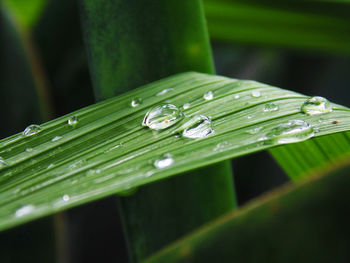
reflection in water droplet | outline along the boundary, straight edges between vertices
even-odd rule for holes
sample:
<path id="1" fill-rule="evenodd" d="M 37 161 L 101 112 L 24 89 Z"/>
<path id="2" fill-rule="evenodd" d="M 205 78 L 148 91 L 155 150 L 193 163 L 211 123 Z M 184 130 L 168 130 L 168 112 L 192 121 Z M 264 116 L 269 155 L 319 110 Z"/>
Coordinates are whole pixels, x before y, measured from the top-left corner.
<path id="1" fill-rule="evenodd" d="M 39 125 L 33 124 L 31 125 L 30 125 L 21 133 L 25 136 L 31 136 L 41 131 L 42 129 Z"/>
<path id="2" fill-rule="evenodd" d="M 260 91 L 258 90 L 253 90 L 251 93 L 252 96 L 255 97 L 260 97 L 261 95 Z"/>
<path id="3" fill-rule="evenodd" d="M 173 125 L 182 119 L 182 114 L 181 110 L 176 107 L 175 105 L 170 104 L 166 104 L 164 105 L 156 106 L 146 113 L 146 114 L 142 123 L 142 126 L 146 126 L 150 128 L 150 129 L 157 130 L 165 129 Z"/>
<path id="4" fill-rule="evenodd" d="M 214 95 L 212 91 L 209 91 L 203 95 L 203 98 L 206 100 L 212 100 L 214 97 Z"/>
<path id="5" fill-rule="evenodd" d="M 214 129 L 212 128 L 212 124 L 211 119 L 206 116 L 202 115 L 200 115 L 194 117 L 182 125 L 180 129 L 184 129 L 182 133 L 182 136 L 187 138 L 198 139 L 204 138 L 212 134 L 214 134 Z"/>
<path id="6" fill-rule="evenodd" d="M 190 103 L 185 103 L 182 108 L 184 109 L 188 109 L 190 107 Z"/>
<path id="7" fill-rule="evenodd" d="M 262 125 L 261 127 L 257 127 L 252 129 L 247 130 L 246 132 L 249 134 L 254 135 L 252 134 L 257 134 L 259 131 L 263 129 Z"/>
<path id="8" fill-rule="evenodd" d="M 173 158 L 172 158 L 171 154 L 167 153 L 168 154 L 164 154 L 160 159 L 158 159 L 154 162 L 154 166 L 159 169 L 167 168 L 167 167 L 171 166 L 174 162 Z"/>
<path id="9" fill-rule="evenodd" d="M 266 104 L 265 104 L 264 108 L 264 112 L 272 112 L 277 111 L 279 110 L 279 106 L 274 103 L 268 103 Z"/>
<path id="10" fill-rule="evenodd" d="M 27 205 L 20 208 L 15 212 L 15 216 L 18 217 L 22 217 L 28 215 L 34 211 L 35 210 L 35 206 L 30 204 L 31 205 Z"/>
<path id="11" fill-rule="evenodd" d="M 136 107 L 140 105 L 141 103 L 142 105 L 142 98 L 136 98 L 131 101 L 131 105 L 132 107 Z"/>
<path id="12" fill-rule="evenodd" d="M 328 100 L 322 97 L 316 96 L 306 100 L 302 105 L 301 107 L 301 111 L 305 113 L 305 114 L 312 115 L 322 114 L 332 112 L 332 108 Z"/>
<path id="13" fill-rule="evenodd" d="M 66 202 L 70 200 L 70 196 L 68 194 L 64 194 L 62 197 L 62 199 L 65 203 Z"/>
<path id="14" fill-rule="evenodd" d="M 171 88 L 167 88 L 169 89 L 165 89 L 157 93 L 156 95 L 159 96 L 163 95 L 175 89 Z"/>
<path id="15" fill-rule="evenodd" d="M 62 136 L 56 136 L 54 137 L 53 137 L 51 141 L 54 142 L 59 140 L 62 139 Z"/>
<path id="16" fill-rule="evenodd" d="M 302 120 L 291 120 L 287 123 L 281 124 L 267 133 L 264 137 L 259 139 L 269 143 L 274 143 L 281 144 L 298 142 L 306 140 L 314 136 L 315 134 L 313 127 L 306 122 Z"/>
<path id="17" fill-rule="evenodd" d="M 76 116 L 72 116 L 72 117 L 68 119 L 67 124 L 68 122 L 68 125 L 73 127 L 77 125 L 78 123 L 79 122 L 77 117 Z"/>
<path id="18" fill-rule="evenodd" d="M 0 169 L 8 165 L 6 161 L 1 157 L 0 158 Z"/>
<path id="19" fill-rule="evenodd" d="M 241 96 L 237 94 L 233 97 L 236 99 L 239 99 L 240 97 Z"/>

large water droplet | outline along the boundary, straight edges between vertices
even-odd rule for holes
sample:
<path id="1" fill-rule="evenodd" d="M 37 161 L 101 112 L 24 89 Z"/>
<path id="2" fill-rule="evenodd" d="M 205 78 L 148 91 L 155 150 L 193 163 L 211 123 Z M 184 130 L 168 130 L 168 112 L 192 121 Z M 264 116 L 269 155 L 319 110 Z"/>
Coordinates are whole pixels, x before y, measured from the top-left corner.
<path id="1" fill-rule="evenodd" d="M 298 142 L 306 140 L 314 136 L 315 134 L 313 127 L 306 122 L 302 120 L 291 120 L 286 123 L 278 125 L 277 127 L 268 132 L 265 136 L 260 139 L 269 143 L 276 143 L 281 144 Z"/>
<path id="2" fill-rule="evenodd" d="M 168 167 L 172 165 L 174 162 L 173 158 L 172 158 L 171 154 L 167 153 L 168 154 L 164 154 L 160 159 L 158 159 L 154 162 L 154 166 L 159 169 L 163 169 Z"/>
<path id="3" fill-rule="evenodd" d="M 8 165 L 6 161 L 1 157 L 0 158 L 0 169 Z"/>
<path id="4" fill-rule="evenodd" d="M 30 204 L 31 205 L 27 205 L 22 207 L 17 210 L 16 209 L 15 216 L 18 217 L 22 217 L 28 215 L 34 211 L 35 210 L 35 206 Z"/>
<path id="5" fill-rule="evenodd" d="M 72 126 L 73 127 L 77 125 L 78 123 L 79 122 L 77 117 L 75 116 L 73 116 L 69 118 L 67 122 L 69 126 Z"/>
<path id="6" fill-rule="evenodd" d="M 212 100 L 214 97 L 214 95 L 212 91 L 209 91 L 203 95 L 203 98 L 206 100 Z"/>
<path id="7" fill-rule="evenodd" d="M 156 106 L 146 113 L 146 114 L 142 123 L 142 126 L 146 126 L 154 130 L 159 130 L 167 128 L 173 125 L 182 119 L 182 114 L 181 110 L 176 107 L 175 105 L 170 104 L 166 104 L 164 105 Z"/>
<path id="8" fill-rule="evenodd" d="M 132 107 L 136 107 L 140 105 L 141 103 L 142 105 L 142 98 L 136 98 L 131 101 L 131 105 Z"/>
<path id="9" fill-rule="evenodd" d="M 35 134 L 40 132 L 42 129 L 39 125 L 33 124 L 31 125 L 30 125 L 21 133 L 25 136 L 31 136 Z"/>
<path id="10" fill-rule="evenodd" d="M 255 97 L 260 97 L 261 96 L 261 92 L 258 90 L 253 90 L 251 93 L 252 96 Z"/>
<path id="11" fill-rule="evenodd" d="M 332 112 L 332 108 L 328 100 L 322 97 L 316 96 L 306 100 L 302 105 L 301 107 L 301 111 L 305 113 L 305 114 L 312 115 L 322 114 Z"/>
<path id="12" fill-rule="evenodd" d="M 265 104 L 264 108 L 264 112 L 272 112 L 277 111 L 279 110 L 279 106 L 273 103 L 268 103 L 266 104 Z"/>
<path id="13" fill-rule="evenodd" d="M 214 134 L 214 129 L 212 128 L 212 124 L 211 119 L 206 116 L 202 115 L 200 115 L 194 117 L 188 121 L 184 124 L 183 124 L 182 128 L 184 128 L 183 133 L 182 131 L 182 136 L 187 138 L 198 139 L 204 138 L 210 135 L 210 134 Z"/>

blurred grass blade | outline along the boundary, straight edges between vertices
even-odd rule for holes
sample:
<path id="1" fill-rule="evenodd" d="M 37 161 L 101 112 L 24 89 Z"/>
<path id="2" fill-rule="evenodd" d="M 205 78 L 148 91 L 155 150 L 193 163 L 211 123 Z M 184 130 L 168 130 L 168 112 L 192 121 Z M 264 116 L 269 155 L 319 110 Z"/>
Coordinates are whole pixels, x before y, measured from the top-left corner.
<path id="1" fill-rule="evenodd" d="M 311 4 L 304 1 L 290 2 L 277 2 L 261 1 L 257 2 L 251 1 L 247 3 L 242 1 L 204 0 L 205 11 L 208 22 L 208 29 L 212 39 L 220 41 L 259 45 L 267 45 L 307 49 L 350 54 L 350 41 L 349 18 L 350 6 L 338 3 L 329 4 L 315 1 Z"/>
<path id="2" fill-rule="evenodd" d="M 290 185 L 277 190 L 250 203 L 241 209 L 227 214 L 162 250 L 144 262 L 151 263 L 165 262 L 170 263 L 191 262 L 196 263 L 201 262 L 269 262 L 273 263 L 286 262 L 345 262 L 349 258 L 348 243 L 350 228 L 348 223 L 350 219 L 349 206 L 350 197 L 348 191 L 350 167 L 348 161 L 346 166 L 327 175 L 316 176 L 311 179 L 296 185 Z"/>
<path id="3" fill-rule="evenodd" d="M 0 141 L 1 170 L 0 183 L 0 229 L 5 229 L 30 220 L 116 193 L 124 192 L 132 188 L 213 163 L 276 146 L 278 137 L 271 140 L 267 139 L 277 126 L 296 119 L 305 121 L 312 127 L 316 137 L 350 130 L 350 114 L 347 108 L 334 104 L 332 112 L 320 115 L 306 115 L 301 112 L 301 106 L 308 97 L 297 93 L 283 90 L 253 81 L 243 81 L 196 73 L 184 73 L 155 82 L 119 96 L 85 108 L 42 125 L 39 132 L 30 136 L 18 134 Z M 142 127 L 141 123 L 146 112 L 152 107 L 164 103 L 170 103 L 180 107 L 188 103 L 183 111 L 185 118 L 176 125 L 163 131 L 154 131 Z M 210 117 L 215 133 L 201 140 L 188 139 L 176 135 L 176 130 L 193 116 L 204 115 Z M 155 165 L 166 153 L 171 154 L 172 161 L 170 166 L 161 169 Z M 330 154 L 321 156 L 313 164 L 320 165 L 332 157 Z M 317 148 L 305 148 L 312 145 L 305 141 L 301 151 L 321 151 Z M 348 152 L 350 148 L 349 140 L 341 144 L 342 152 Z M 139 102 L 138 106 L 132 108 L 131 103 L 135 98 Z M 205 100 L 202 95 L 210 93 L 213 99 Z M 303 132 L 302 137 L 295 136 L 297 141 L 311 134 Z M 265 110 L 273 105 L 278 106 L 278 110 Z"/>

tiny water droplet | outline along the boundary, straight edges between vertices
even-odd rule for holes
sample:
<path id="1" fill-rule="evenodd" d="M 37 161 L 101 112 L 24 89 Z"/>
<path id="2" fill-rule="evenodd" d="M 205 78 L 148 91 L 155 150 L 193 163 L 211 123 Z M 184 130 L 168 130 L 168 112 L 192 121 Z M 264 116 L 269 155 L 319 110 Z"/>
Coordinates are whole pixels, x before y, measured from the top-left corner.
<path id="1" fill-rule="evenodd" d="M 185 103 L 182 108 L 184 109 L 188 109 L 190 107 L 190 103 Z"/>
<path id="2" fill-rule="evenodd" d="M 131 105 L 132 107 L 136 107 L 140 105 L 141 103 L 142 105 L 142 98 L 136 98 L 131 101 Z"/>
<path id="3" fill-rule="evenodd" d="M 175 89 L 171 88 L 167 88 L 169 89 L 165 89 L 157 93 L 156 95 L 159 96 L 163 95 Z"/>
<path id="4" fill-rule="evenodd" d="M 69 118 L 67 122 L 69 126 L 73 127 L 77 125 L 78 123 L 79 122 L 77 117 L 75 116 L 73 116 Z"/>
<path id="5" fill-rule="evenodd" d="M 214 151 L 220 151 L 230 146 L 230 143 L 226 141 L 224 141 L 219 143 L 215 146 Z"/>
<path id="6" fill-rule="evenodd" d="M 65 203 L 66 202 L 70 200 L 70 196 L 68 194 L 64 194 L 62 197 L 62 199 Z"/>
<path id="7" fill-rule="evenodd" d="M 308 99 L 303 103 L 301 107 L 301 111 L 308 115 L 315 115 L 327 113 L 332 112 L 332 108 L 328 100 L 322 97 L 316 96 L 309 99 Z"/>
<path id="8" fill-rule="evenodd" d="M 182 125 L 182 129 L 184 129 L 182 133 L 182 136 L 188 138 L 195 139 L 199 139 L 204 138 L 212 134 L 216 131 L 212 128 L 212 124 L 211 119 L 206 116 L 202 115 L 200 115 L 194 117 Z"/>
<path id="9" fill-rule="evenodd" d="M 182 119 L 182 114 L 181 110 L 176 107 L 175 105 L 170 104 L 166 104 L 164 105 L 156 106 L 146 113 L 146 114 L 142 123 L 142 126 L 146 126 L 154 130 L 160 130 L 165 129 L 173 125 Z"/>
<path id="10" fill-rule="evenodd" d="M 8 165 L 6 161 L 1 157 L 0 158 L 0 169 Z"/>
<path id="11" fill-rule="evenodd" d="M 62 136 L 56 136 L 52 138 L 51 141 L 54 142 L 59 140 L 62 139 Z"/>
<path id="12" fill-rule="evenodd" d="M 34 211 L 35 210 L 35 206 L 30 204 L 30 205 L 23 206 L 17 210 L 16 209 L 15 216 L 18 217 L 22 217 L 28 215 Z"/>
<path id="13" fill-rule="evenodd" d="M 206 100 L 212 100 L 214 97 L 214 95 L 212 91 L 209 91 L 203 95 L 203 98 Z"/>
<path id="14" fill-rule="evenodd" d="M 240 97 L 241 96 L 237 94 L 233 97 L 236 99 L 239 99 Z"/>
<path id="15" fill-rule="evenodd" d="M 268 103 L 266 104 L 265 104 L 264 108 L 264 112 L 272 112 L 277 111 L 279 110 L 279 106 L 274 103 Z"/>
<path id="16" fill-rule="evenodd" d="M 24 150 L 27 152 L 32 152 L 33 150 L 33 148 L 28 147 Z"/>
<path id="17" fill-rule="evenodd" d="M 54 165 L 53 163 L 52 163 L 48 165 L 47 168 L 48 169 L 52 168 Z"/>
<path id="18" fill-rule="evenodd" d="M 260 97 L 261 96 L 261 92 L 258 90 L 253 90 L 251 93 L 252 97 Z"/>
<path id="19" fill-rule="evenodd" d="M 33 124 L 31 125 L 30 125 L 21 133 L 25 136 L 31 136 L 35 134 L 40 132 L 42 129 L 39 125 Z"/>
<path id="20" fill-rule="evenodd" d="M 168 167 L 172 165 L 174 162 L 173 158 L 172 158 L 171 154 L 167 153 L 165 154 L 159 159 L 158 159 L 154 162 L 154 166 L 159 169 L 163 169 Z"/>
<path id="21" fill-rule="evenodd" d="M 256 134 L 263 129 L 262 125 L 261 127 L 257 127 L 252 129 L 250 129 L 246 131 L 247 133 L 252 135 L 255 134 Z"/>
<path id="22" fill-rule="evenodd" d="M 252 119 L 254 117 L 252 115 L 248 115 L 247 117 L 248 119 Z"/>
<path id="23" fill-rule="evenodd" d="M 306 140 L 314 136 L 315 132 L 312 126 L 311 126 L 306 122 L 302 120 L 291 120 L 286 123 L 278 125 L 277 127 L 268 132 L 265 136 L 259 139 L 271 143 L 276 143 L 281 144 L 298 142 Z"/>

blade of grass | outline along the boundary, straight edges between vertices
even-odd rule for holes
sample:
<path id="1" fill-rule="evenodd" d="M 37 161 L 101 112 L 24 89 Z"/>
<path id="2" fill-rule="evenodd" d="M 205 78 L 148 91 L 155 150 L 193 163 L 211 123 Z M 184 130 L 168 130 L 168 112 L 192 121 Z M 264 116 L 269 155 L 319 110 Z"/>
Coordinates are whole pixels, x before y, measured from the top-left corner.
<path id="1" fill-rule="evenodd" d="M 89 64 L 96 98 L 100 100 L 172 74 L 192 70 L 208 73 L 214 73 L 211 52 L 200 0 L 191 1 L 183 0 L 152 1 L 140 0 L 119 1 L 111 0 L 98 1 L 94 0 L 83 0 L 82 5 L 82 20 L 89 57 Z M 139 261 L 191 230 L 208 221 L 234 208 L 235 203 L 231 169 L 229 161 L 173 179 L 145 187 L 131 196 L 119 199 L 119 209 L 124 225 L 131 261 Z"/>
<path id="2" fill-rule="evenodd" d="M 350 199 L 348 192 L 350 166 L 347 158 L 335 167 L 331 166 L 333 171 L 329 173 L 329 168 L 325 171 L 299 183 L 283 187 L 255 200 L 238 210 L 227 214 L 162 250 L 144 262 L 150 263 L 165 262 L 171 263 L 180 262 L 189 262 L 193 263 L 202 262 L 322 262 L 338 262 L 347 261 L 349 254 L 348 248 L 350 228 L 348 223 L 350 219 L 348 203 Z"/>
<path id="3" fill-rule="evenodd" d="M 314 137 L 318 137 L 350 130 L 350 116 L 349 109 L 332 103 L 333 112 L 321 115 L 309 116 L 301 113 L 300 107 L 307 97 L 297 93 L 283 90 L 252 81 L 241 81 L 227 78 L 196 73 L 185 73 L 161 80 L 119 96 L 85 108 L 42 125 L 42 131 L 29 137 L 18 134 L 0 141 L 0 155 L 5 161 L 0 172 L 0 231 L 25 222 L 116 193 L 121 193 L 132 188 L 136 187 L 221 161 L 277 146 L 276 142 L 265 142 L 263 138 L 274 128 L 293 119 L 299 119 L 307 122 L 317 130 Z M 170 103 L 179 106 L 190 102 L 191 106 L 183 111 L 186 118 L 176 125 L 166 130 L 157 132 L 142 127 L 141 123 L 145 114 L 152 106 L 164 103 Z M 201 140 L 193 140 L 176 136 L 175 132 L 183 122 L 196 115 L 211 116 L 215 134 Z M 153 163 L 166 153 L 170 153 L 174 161 L 172 165 L 164 169 L 157 169 Z M 317 151 L 309 141 L 300 142 L 301 148 L 295 153 Z M 333 157 L 329 154 L 320 156 L 313 165 L 321 166 Z M 279 111 L 264 112 L 266 102 L 272 102 L 279 106 Z M 129 104 L 136 97 L 143 98 L 143 103 L 134 108 Z M 80 122 L 74 127 L 67 124 L 67 120 L 75 115 Z M 214 98 L 210 100 L 203 100 L 203 94 L 212 90 Z M 345 153 L 350 150 L 350 144 L 347 139 L 341 147 Z M 173 88 L 167 93 L 157 96 L 160 91 Z M 252 93 L 260 92 L 260 97 L 253 97 Z M 332 123 L 335 118 L 339 123 Z M 297 161 L 296 166 L 303 165 Z"/>
<path id="4" fill-rule="evenodd" d="M 264 1 L 255 2 L 229 1 L 222 1 L 205 0 L 204 4 L 206 16 L 208 20 L 208 27 L 210 35 L 214 40 L 238 43 L 260 45 L 267 45 L 315 50 L 349 54 L 350 50 L 348 43 L 350 42 L 349 17 L 350 6 L 336 3 L 328 4 L 316 1 L 308 5 L 303 1 L 283 3 Z"/>

